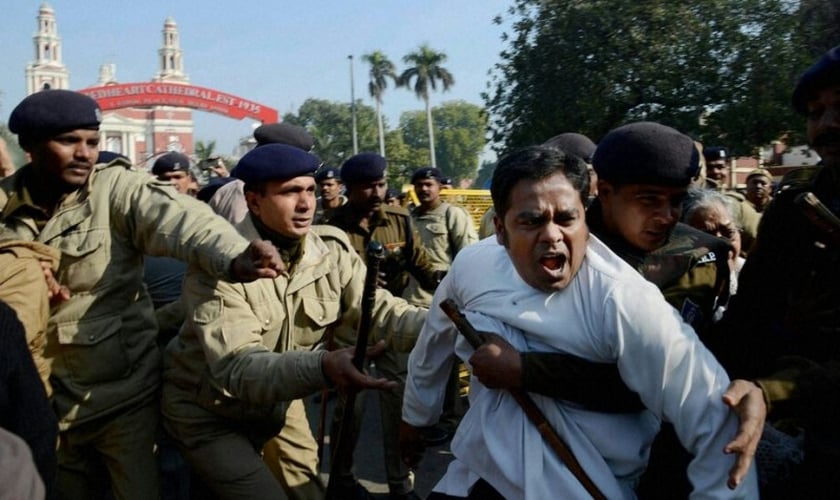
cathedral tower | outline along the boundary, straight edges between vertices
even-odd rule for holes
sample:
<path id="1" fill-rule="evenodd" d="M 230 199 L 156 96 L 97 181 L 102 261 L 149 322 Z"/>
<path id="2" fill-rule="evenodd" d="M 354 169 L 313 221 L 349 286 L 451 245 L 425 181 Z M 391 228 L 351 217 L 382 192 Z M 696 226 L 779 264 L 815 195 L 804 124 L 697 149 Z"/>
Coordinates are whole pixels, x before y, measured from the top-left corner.
<path id="1" fill-rule="evenodd" d="M 156 81 L 184 82 L 188 82 L 188 78 L 183 69 L 183 53 L 180 47 L 177 25 L 171 16 L 164 21 L 163 36 L 163 44 L 159 50 L 159 70 L 155 78 Z"/>
<path id="2" fill-rule="evenodd" d="M 62 62 L 61 45 L 61 39 L 58 34 L 54 10 L 45 2 L 41 6 L 37 17 L 38 25 L 37 31 L 33 38 L 35 50 L 35 60 L 26 66 L 27 95 L 48 88 L 56 89 L 69 89 L 69 72 Z"/>

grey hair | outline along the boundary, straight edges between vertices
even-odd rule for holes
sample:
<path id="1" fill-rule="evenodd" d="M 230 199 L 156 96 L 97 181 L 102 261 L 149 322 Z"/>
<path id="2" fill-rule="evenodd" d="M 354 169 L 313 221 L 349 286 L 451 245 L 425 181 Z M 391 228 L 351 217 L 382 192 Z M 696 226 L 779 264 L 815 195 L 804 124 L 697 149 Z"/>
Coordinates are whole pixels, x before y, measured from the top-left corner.
<path id="1" fill-rule="evenodd" d="M 742 228 L 737 214 L 734 200 L 730 197 L 718 191 L 711 189 L 692 186 L 689 189 L 684 202 L 683 216 L 682 218 L 683 222 L 690 220 L 695 213 L 701 209 L 708 209 L 717 206 L 722 206 L 726 211 L 729 216 L 730 220 L 736 227 L 739 232 Z"/>

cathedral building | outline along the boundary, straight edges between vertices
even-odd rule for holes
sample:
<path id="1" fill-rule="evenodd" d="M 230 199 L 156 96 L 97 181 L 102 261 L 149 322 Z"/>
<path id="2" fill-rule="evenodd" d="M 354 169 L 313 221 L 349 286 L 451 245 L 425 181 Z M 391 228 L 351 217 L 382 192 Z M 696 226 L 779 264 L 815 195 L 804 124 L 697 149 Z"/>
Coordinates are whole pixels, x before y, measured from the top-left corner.
<path id="1" fill-rule="evenodd" d="M 194 126 L 191 108 L 168 106 L 149 106 L 117 109 L 103 111 L 103 119 L 100 127 L 101 149 L 126 155 L 138 167 L 149 167 L 159 155 L 169 151 L 178 151 L 191 156 L 194 152 Z M 33 38 L 36 59 L 26 66 L 27 94 L 47 89 L 70 89 L 70 72 L 62 61 L 61 37 L 58 32 L 55 11 L 46 3 L 42 3 L 37 16 L 38 28 Z M 180 46 L 178 29 L 175 21 L 170 17 L 164 21 L 162 33 L 163 39 L 159 50 L 158 71 L 150 81 L 172 85 L 189 85 L 189 80 L 184 70 L 183 52 Z M 101 65 L 98 81 L 85 87 L 117 85 L 115 63 Z"/>

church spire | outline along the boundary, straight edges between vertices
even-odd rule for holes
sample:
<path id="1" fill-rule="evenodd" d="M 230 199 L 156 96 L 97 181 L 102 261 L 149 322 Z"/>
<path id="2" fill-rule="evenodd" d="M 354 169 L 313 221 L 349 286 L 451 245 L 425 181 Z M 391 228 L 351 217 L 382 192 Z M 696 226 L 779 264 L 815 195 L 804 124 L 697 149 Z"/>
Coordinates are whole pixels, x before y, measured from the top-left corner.
<path id="1" fill-rule="evenodd" d="M 189 77 L 184 73 L 183 62 L 183 52 L 180 46 L 177 25 L 173 18 L 170 16 L 166 18 L 162 32 L 163 36 L 163 44 L 159 50 L 159 70 L 155 79 L 159 81 L 166 81 L 187 82 Z"/>
<path id="2" fill-rule="evenodd" d="M 26 69 L 27 93 L 31 94 L 44 89 L 69 89 L 69 73 L 62 62 L 61 41 L 57 28 L 55 12 L 47 2 L 41 4 L 37 18 L 38 28 L 33 38 L 35 53 L 35 60 L 29 63 Z"/>

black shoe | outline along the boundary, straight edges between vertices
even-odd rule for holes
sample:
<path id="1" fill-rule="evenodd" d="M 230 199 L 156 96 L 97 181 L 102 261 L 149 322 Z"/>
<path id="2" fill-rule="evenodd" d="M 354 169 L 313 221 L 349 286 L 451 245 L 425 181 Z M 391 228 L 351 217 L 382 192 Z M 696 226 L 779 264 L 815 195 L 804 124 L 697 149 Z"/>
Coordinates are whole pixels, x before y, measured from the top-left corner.
<path id="1" fill-rule="evenodd" d="M 419 429 L 423 441 L 426 446 L 431 447 L 438 446 L 444 444 L 452 437 L 452 433 L 447 429 L 441 426 L 432 426 Z"/>
<path id="2" fill-rule="evenodd" d="M 344 486 L 336 488 L 334 498 L 344 500 L 375 500 L 375 497 L 362 485 L 357 481 L 351 486 Z"/>
<path id="3" fill-rule="evenodd" d="M 401 494 L 394 493 L 390 493 L 387 500 L 422 500 L 420 496 L 413 490 L 409 492 Z"/>

